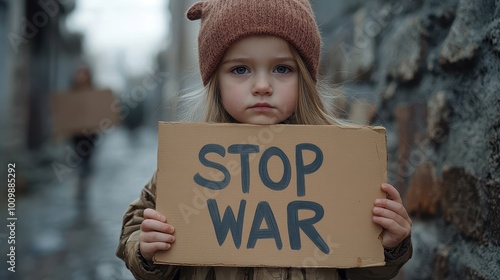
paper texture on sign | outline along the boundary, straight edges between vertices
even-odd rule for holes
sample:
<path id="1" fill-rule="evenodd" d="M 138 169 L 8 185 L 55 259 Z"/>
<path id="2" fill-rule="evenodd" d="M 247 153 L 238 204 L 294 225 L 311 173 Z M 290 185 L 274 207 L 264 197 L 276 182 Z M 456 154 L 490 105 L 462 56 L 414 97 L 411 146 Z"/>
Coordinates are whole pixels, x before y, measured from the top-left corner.
<path id="1" fill-rule="evenodd" d="M 353 128 L 328 125 L 277 125 L 269 126 L 238 124 L 171 123 L 159 122 L 159 135 L 156 209 L 167 217 L 169 223 L 175 227 L 176 240 L 170 250 L 157 253 L 154 258 L 155 263 L 183 265 L 303 267 L 329 267 L 346 268 L 384 265 L 384 254 L 380 239 L 381 228 L 372 222 L 372 211 L 374 199 L 386 197 L 380 189 L 381 184 L 387 181 L 387 158 L 385 129 L 381 127 L 361 127 Z"/>

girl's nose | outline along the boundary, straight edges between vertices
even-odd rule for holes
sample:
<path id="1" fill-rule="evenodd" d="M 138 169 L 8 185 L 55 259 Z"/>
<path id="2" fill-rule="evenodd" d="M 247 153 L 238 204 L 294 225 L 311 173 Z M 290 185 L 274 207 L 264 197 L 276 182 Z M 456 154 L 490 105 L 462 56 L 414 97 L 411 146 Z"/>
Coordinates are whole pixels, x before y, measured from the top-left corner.
<path id="1" fill-rule="evenodd" d="M 255 81 L 254 86 L 252 90 L 252 94 L 257 95 L 271 95 L 272 93 L 272 88 L 269 75 L 262 73 L 258 73 L 260 74 L 255 75 Z"/>

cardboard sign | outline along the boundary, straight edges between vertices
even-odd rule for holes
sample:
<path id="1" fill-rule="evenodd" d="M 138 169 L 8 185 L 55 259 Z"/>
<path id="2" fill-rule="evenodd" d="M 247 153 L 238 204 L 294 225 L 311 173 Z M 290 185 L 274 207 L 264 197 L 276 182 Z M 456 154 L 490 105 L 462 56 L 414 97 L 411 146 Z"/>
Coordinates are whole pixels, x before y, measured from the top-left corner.
<path id="1" fill-rule="evenodd" d="M 77 135 L 83 135 L 87 131 L 99 130 L 103 130 L 119 122 L 119 105 L 110 90 L 90 90 L 86 91 L 73 91 L 54 94 L 51 97 L 52 112 L 54 123 L 54 131 L 57 138 L 65 138 Z"/>
<path id="2" fill-rule="evenodd" d="M 381 184 L 387 180 L 386 167 L 387 158 L 385 129 L 381 127 L 348 128 L 335 126 L 274 125 L 268 126 L 234 124 L 159 123 L 159 138 L 156 207 L 175 228 L 176 240 L 170 250 L 157 253 L 154 259 L 156 263 L 184 265 L 306 267 L 335 267 L 342 268 L 384 265 L 384 254 L 380 239 L 381 228 L 372 222 L 372 211 L 374 200 L 385 196 L 380 189 Z"/>

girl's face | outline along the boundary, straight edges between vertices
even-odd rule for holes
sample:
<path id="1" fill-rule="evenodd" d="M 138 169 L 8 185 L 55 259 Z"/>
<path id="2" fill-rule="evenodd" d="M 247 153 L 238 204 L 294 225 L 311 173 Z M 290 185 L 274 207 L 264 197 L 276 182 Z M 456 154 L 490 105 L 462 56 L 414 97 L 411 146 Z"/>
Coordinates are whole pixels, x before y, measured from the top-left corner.
<path id="1" fill-rule="evenodd" d="M 222 103 L 226 111 L 237 121 L 241 123 L 258 124 L 277 124 L 283 122 L 295 112 L 298 96 L 298 70 L 289 45 L 286 41 L 278 37 L 268 36 L 253 36 L 242 39 L 231 45 L 224 55 L 218 70 L 218 82 Z"/>

